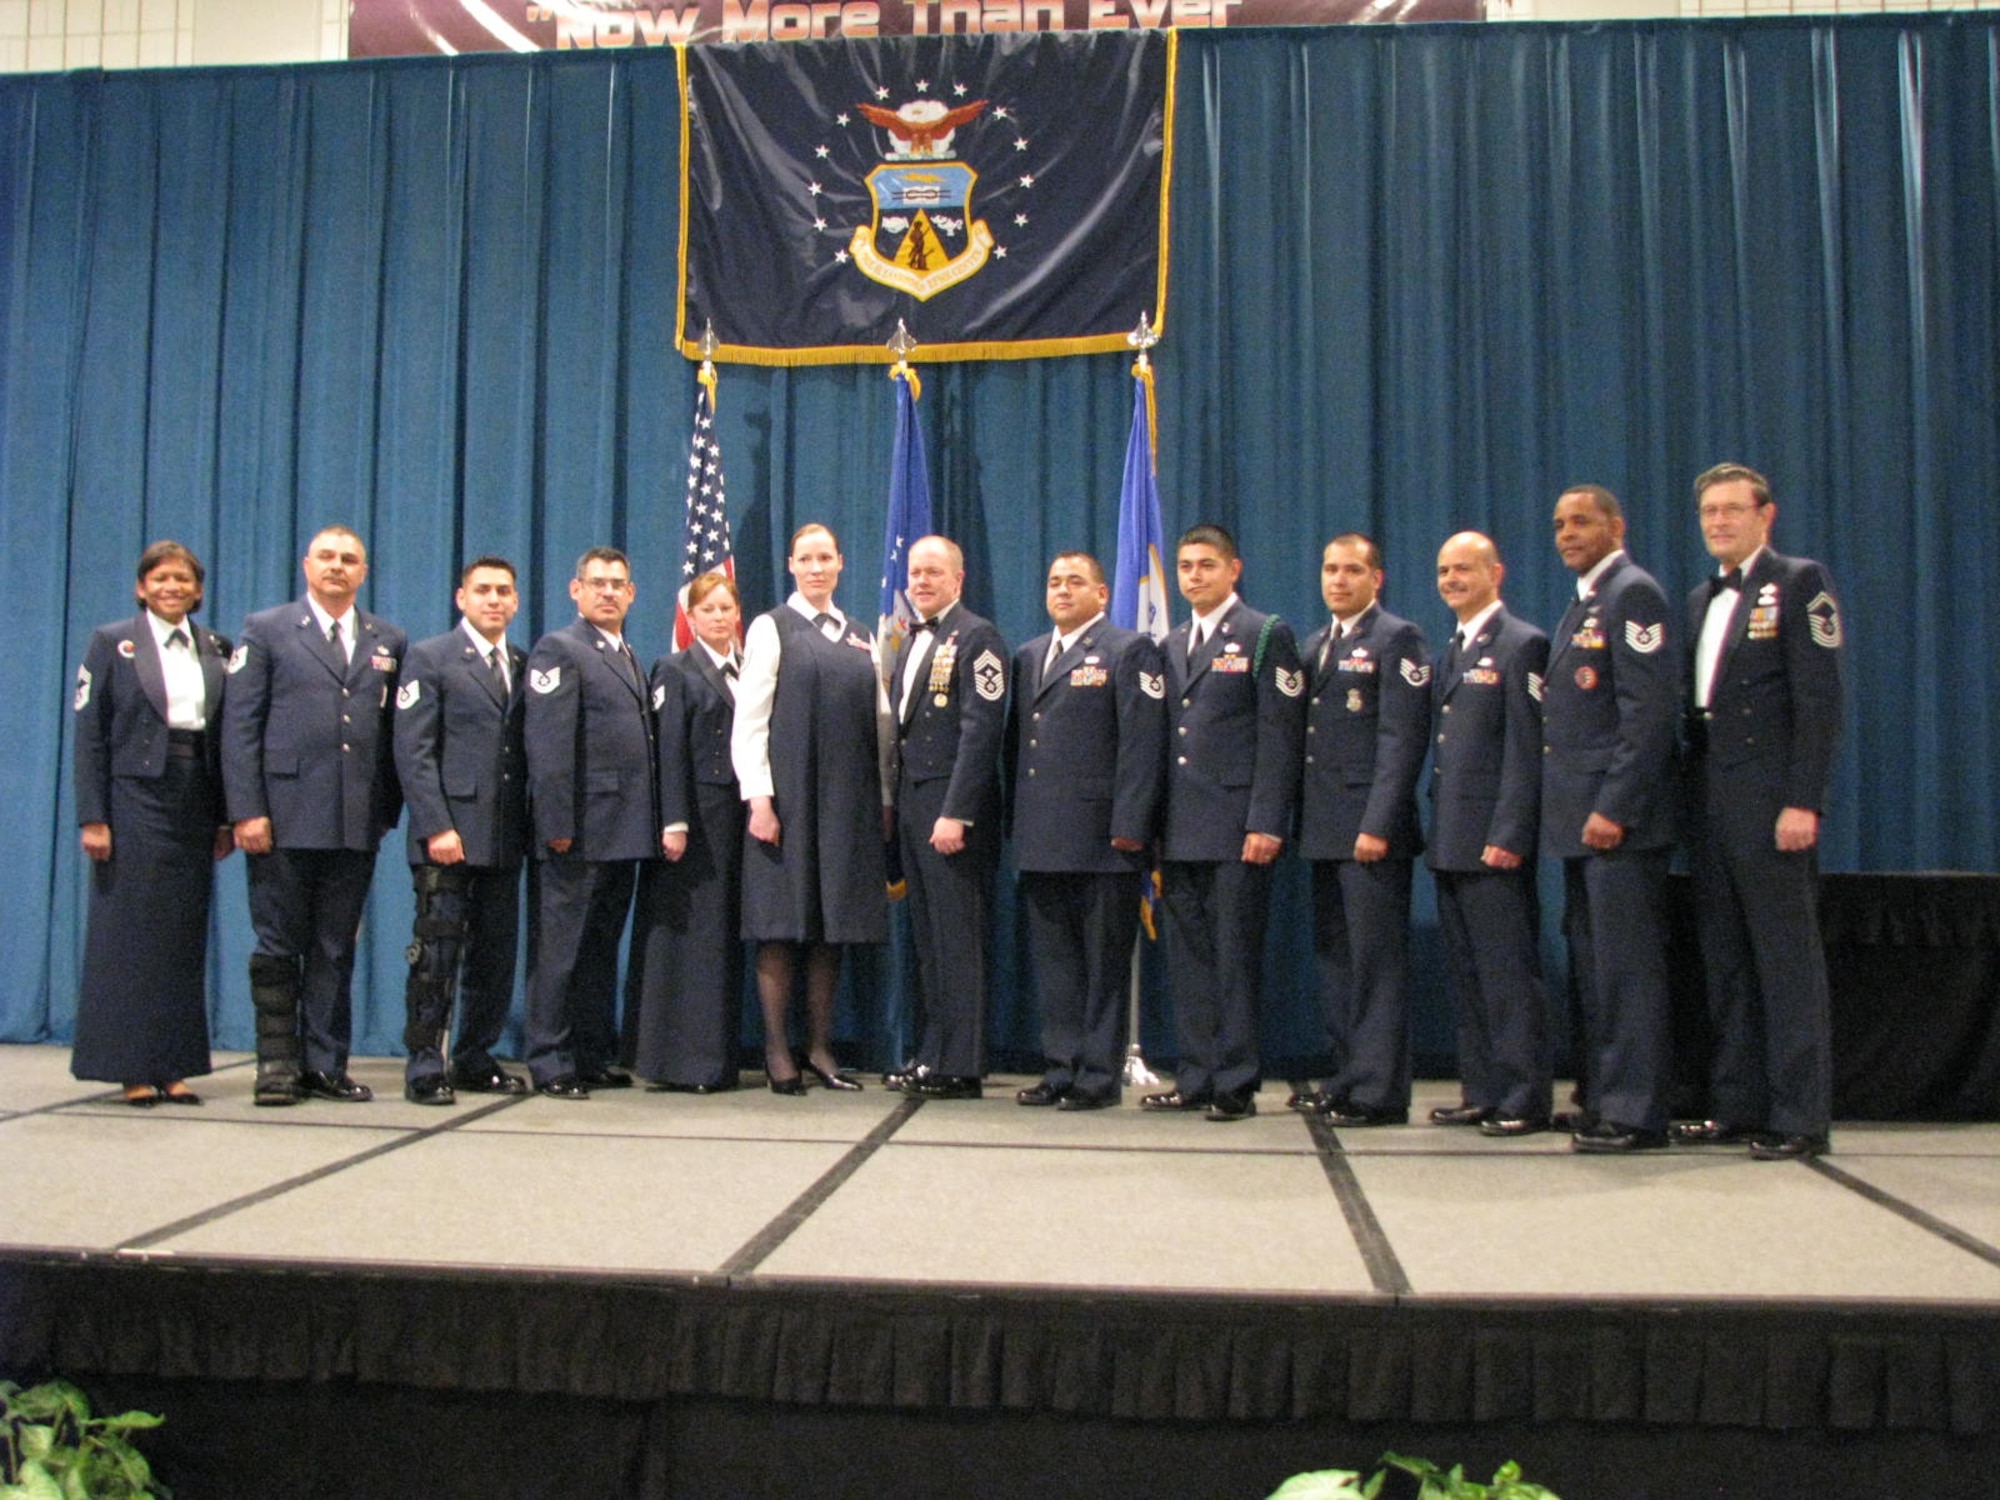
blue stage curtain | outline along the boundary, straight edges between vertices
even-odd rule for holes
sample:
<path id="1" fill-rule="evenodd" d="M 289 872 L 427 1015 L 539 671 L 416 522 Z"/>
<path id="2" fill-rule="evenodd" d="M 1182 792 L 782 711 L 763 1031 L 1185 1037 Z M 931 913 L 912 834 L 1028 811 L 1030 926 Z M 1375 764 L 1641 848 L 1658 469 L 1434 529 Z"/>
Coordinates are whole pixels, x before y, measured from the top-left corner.
<path id="1" fill-rule="evenodd" d="M 1160 348 L 1160 474 L 1168 530 L 1215 518 L 1238 532 L 1249 599 L 1310 627 L 1320 543 L 1338 529 L 1368 529 L 1387 549 L 1389 605 L 1444 633 L 1430 575 L 1437 542 L 1466 525 L 1496 536 L 1516 611 L 1549 622 L 1571 586 L 1547 540 L 1553 497 L 1572 480 L 1605 482 L 1627 501 L 1633 554 L 1677 594 L 1706 571 L 1688 481 L 1725 456 L 1763 468 L 1778 490 L 1778 547 L 1823 558 L 1841 583 L 1849 643 L 1851 717 L 1825 833 L 1829 869 L 1994 868 L 2000 613 L 2000 19 L 1965 13 L 1844 19 L 1214 31 L 1183 37 L 1167 336 Z M 16 579 L 0 685 L 10 724 L 0 795 L 14 812 L 11 898 L 0 909 L 0 1039 L 68 1037 L 85 888 L 68 773 L 68 686 L 89 627 L 131 609 L 130 567 L 148 539 L 177 535 L 209 563 L 207 619 L 228 634 L 250 610 L 299 594 L 302 545 L 323 522 L 353 524 L 373 549 L 365 604 L 419 636 L 447 628 L 460 559 L 498 550 L 523 568 L 522 642 L 570 617 L 565 580 L 585 545 L 624 545 L 640 582 L 631 631 L 641 654 L 667 648 L 691 368 L 672 352 L 678 138 L 672 56 L 646 51 L 0 78 L 0 542 Z M 1126 358 L 928 367 L 923 404 L 939 525 L 966 545 L 969 601 L 1016 642 L 1039 631 L 1046 559 L 1075 544 L 1111 557 L 1130 400 Z M 847 607 L 870 612 L 894 403 L 879 368 L 723 369 L 720 414 L 747 605 L 781 598 L 790 530 L 820 518 L 844 538 Z M 409 901 L 399 838 L 384 847 L 357 985 L 357 1050 L 395 1051 Z M 1314 1046 L 1303 871 L 1280 873 L 1267 1055 L 1292 1059 Z M 212 1007 L 220 1045 L 249 1042 L 241 859 L 220 875 Z M 1005 937 L 991 1035 L 1000 1057 L 1036 1053 L 1032 994 Z M 1425 941 L 1419 1050 L 1449 1056 L 1449 1025 Z"/>

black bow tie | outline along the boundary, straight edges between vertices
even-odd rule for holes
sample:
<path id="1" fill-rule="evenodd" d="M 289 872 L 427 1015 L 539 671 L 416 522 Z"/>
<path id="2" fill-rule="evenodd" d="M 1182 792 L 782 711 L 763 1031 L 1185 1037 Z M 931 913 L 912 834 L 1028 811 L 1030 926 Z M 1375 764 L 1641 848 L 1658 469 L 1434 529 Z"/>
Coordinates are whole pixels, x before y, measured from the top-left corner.
<path id="1" fill-rule="evenodd" d="M 939 621 L 937 616 L 925 619 L 920 619 L 914 623 L 913 629 L 917 631 L 935 631 L 938 627 Z"/>
<path id="2" fill-rule="evenodd" d="M 1709 582 L 1711 600 L 1725 590 L 1740 592 L 1743 584 L 1743 571 L 1738 567 L 1711 578 Z"/>

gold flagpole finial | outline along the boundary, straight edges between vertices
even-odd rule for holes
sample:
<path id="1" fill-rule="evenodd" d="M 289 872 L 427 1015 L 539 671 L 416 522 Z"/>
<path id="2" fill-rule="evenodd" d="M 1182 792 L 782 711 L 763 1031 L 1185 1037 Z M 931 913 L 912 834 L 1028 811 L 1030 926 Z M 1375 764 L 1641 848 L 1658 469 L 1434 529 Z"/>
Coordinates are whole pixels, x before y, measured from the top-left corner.
<path id="1" fill-rule="evenodd" d="M 1140 370 L 1150 368 L 1149 349 L 1159 342 L 1159 335 L 1153 330 L 1147 313 L 1142 311 L 1138 324 L 1134 331 L 1127 336 L 1127 342 L 1138 351 L 1137 366 Z"/>
<path id="2" fill-rule="evenodd" d="M 892 379 L 899 377 L 908 380 L 913 398 L 920 397 L 921 387 L 918 379 L 908 362 L 909 356 L 918 346 L 918 342 L 908 331 L 904 320 L 899 318 L 895 332 L 885 344 L 896 360 L 889 374 Z"/>
<path id="3" fill-rule="evenodd" d="M 720 346 L 710 319 L 705 325 L 698 347 L 703 360 L 697 375 L 698 382 L 707 392 L 711 413 L 716 410 L 716 391 L 718 379 L 712 356 Z"/>

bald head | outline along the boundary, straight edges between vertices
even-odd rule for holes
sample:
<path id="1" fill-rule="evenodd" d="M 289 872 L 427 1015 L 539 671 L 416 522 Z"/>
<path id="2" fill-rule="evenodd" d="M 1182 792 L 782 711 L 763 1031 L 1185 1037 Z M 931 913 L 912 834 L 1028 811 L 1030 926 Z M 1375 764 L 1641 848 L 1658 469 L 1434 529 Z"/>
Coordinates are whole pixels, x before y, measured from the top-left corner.
<path id="1" fill-rule="evenodd" d="M 1437 565 L 1439 595 L 1462 623 L 1471 619 L 1497 600 L 1504 571 L 1497 549 L 1489 537 L 1475 531 L 1465 531 L 1452 536 L 1440 549 Z"/>

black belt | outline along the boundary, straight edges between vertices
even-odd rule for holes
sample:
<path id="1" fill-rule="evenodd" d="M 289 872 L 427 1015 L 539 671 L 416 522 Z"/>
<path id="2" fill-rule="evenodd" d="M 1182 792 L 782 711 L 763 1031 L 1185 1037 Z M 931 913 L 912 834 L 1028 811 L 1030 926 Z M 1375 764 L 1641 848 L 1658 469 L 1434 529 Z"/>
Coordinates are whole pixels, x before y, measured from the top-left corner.
<path id="1" fill-rule="evenodd" d="M 198 730 L 183 730 L 169 729 L 167 738 L 166 753 L 168 757 L 198 759 L 205 754 L 206 732 Z"/>

